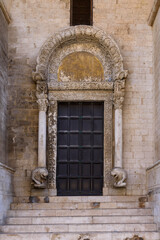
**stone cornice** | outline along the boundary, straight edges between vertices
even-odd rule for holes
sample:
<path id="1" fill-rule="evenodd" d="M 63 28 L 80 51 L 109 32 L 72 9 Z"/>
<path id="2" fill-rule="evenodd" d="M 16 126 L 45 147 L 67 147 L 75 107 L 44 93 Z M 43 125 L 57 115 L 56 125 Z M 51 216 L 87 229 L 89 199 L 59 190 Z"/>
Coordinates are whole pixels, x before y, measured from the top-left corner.
<path id="1" fill-rule="evenodd" d="M 0 0 L 0 9 L 1 9 L 8 24 L 11 22 L 11 18 L 2 0 Z"/>
<path id="2" fill-rule="evenodd" d="M 150 14 L 148 18 L 148 24 L 149 26 L 153 26 L 154 22 L 158 12 L 160 5 L 160 0 L 154 0 L 154 1 Z"/>
<path id="3" fill-rule="evenodd" d="M 13 174 L 15 171 L 15 170 L 4 164 L 0 162 L 0 169 L 4 169 Z"/>

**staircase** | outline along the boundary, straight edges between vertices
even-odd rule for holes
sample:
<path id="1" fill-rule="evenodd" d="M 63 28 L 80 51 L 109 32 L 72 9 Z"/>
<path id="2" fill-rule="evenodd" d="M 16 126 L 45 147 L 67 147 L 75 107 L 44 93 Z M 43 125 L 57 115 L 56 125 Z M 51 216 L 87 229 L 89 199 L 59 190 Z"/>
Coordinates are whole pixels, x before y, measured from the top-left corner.
<path id="1" fill-rule="evenodd" d="M 148 202 L 143 203 L 139 202 L 139 196 L 103 196 L 89 197 L 83 196 L 85 197 L 51 197 L 48 203 L 41 202 L 37 203 L 15 203 L 11 204 L 11 210 L 9 210 L 6 221 L 6 225 L 0 227 L 0 240 L 58 240 L 128 240 L 132 239 L 134 235 L 137 235 L 144 240 L 160 240 L 160 236 L 157 231 L 157 227 L 154 221 L 151 209 Z"/>

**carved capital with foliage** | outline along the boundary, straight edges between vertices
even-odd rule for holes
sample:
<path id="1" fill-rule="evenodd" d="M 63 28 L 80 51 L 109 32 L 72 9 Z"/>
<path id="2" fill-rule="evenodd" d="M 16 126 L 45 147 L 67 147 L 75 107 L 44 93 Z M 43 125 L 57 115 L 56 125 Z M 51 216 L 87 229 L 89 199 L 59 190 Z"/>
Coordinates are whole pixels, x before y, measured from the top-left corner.
<path id="1" fill-rule="evenodd" d="M 114 84 L 114 94 L 113 98 L 114 106 L 115 109 L 122 109 L 123 104 L 124 100 L 125 90 L 125 79 L 121 80 L 116 80 Z"/>
<path id="2" fill-rule="evenodd" d="M 37 101 L 39 109 L 39 111 L 42 111 L 46 112 L 47 110 L 48 105 L 48 101 L 45 97 L 45 99 L 38 99 Z"/>
<path id="3" fill-rule="evenodd" d="M 43 73 L 37 72 L 32 72 L 32 77 L 35 82 L 41 81 L 45 81 L 45 77 L 44 77 Z"/>
<path id="4" fill-rule="evenodd" d="M 47 83 L 43 81 L 38 82 L 40 81 L 38 81 L 36 87 L 36 95 L 37 99 L 40 99 L 47 98 Z"/>

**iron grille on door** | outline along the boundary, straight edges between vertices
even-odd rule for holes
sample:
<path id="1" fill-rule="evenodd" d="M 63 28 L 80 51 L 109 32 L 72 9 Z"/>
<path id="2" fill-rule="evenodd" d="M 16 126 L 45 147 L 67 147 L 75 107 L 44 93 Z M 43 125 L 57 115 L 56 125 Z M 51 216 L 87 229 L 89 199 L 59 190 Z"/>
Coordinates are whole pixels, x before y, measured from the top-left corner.
<path id="1" fill-rule="evenodd" d="M 104 115 L 103 111 L 104 107 L 102 102 L 62 102 L 58 104 L 58 130 L 57 153 L 57 187 L 58 195 L 102 195 L 103 179 L 103 123 Z"/>

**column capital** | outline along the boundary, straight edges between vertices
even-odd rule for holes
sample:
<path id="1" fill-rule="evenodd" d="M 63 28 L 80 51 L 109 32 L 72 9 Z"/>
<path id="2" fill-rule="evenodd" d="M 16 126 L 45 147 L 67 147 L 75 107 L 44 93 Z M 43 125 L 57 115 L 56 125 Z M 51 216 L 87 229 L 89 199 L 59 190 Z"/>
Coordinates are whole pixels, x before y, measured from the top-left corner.
<path id="1" fill-rule="evenodd" d="M 43 111 L 46 112 L 47 110 L 48 104 L 48 100 L 46 98 L 42 99 L 39 98 L 37 101 L 39 109 L 39 111 Z"/>
<path id="2" fill-rule="evenodd" d="M 125 79 L 121 79 L 123 80 L 116 80 L 114 84 L 114 89 L 113 102 L 115 110 L 118 109 L 122 109 L 124 100 L 125 90 Z"/>
<path id="3" fill-rule="evenodd" d="M 47 94 L 47 83 L 44 81 L 37 81 L 36 88 L 36 96 L 38 100 L 37 101 L 39 109 L 39 111 L 43 111 L 46 112 L 47 110 L 48 105 Z"/>
<path id="4" fill-rule="evenodd" d="M 47 94 L 48 90 L 47 87 L 47 83 L 43 81 L 38 81 L 36 85 L 36 97 L 39 99 L 47 98 Z"/>

